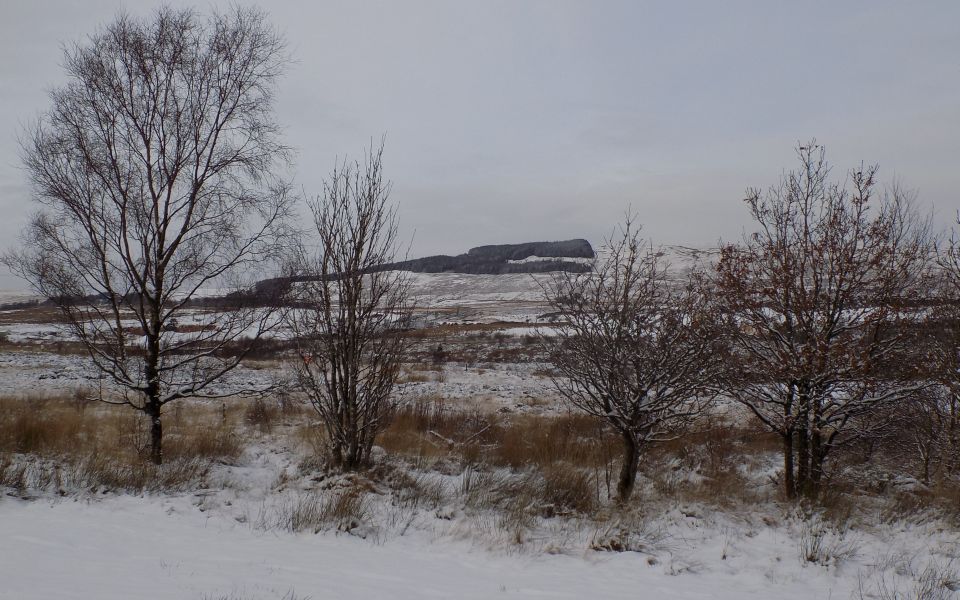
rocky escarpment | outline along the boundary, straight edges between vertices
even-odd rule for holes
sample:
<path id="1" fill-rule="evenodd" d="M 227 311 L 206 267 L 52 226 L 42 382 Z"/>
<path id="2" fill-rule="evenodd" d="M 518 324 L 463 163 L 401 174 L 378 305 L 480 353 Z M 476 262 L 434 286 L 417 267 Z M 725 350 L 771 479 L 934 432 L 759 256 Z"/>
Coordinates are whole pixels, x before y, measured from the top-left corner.
<path id="1" fill-rule="evenodd" d="M 438 255 L 404 261 L 383 265 L 382 270 L 401 270 L 422 273 L 508 274 L 515 273 L 540 273 L 554 271 L 587 272 L 590 268 L 590 262 L 595 256 L 594 250 L 588 241 L 583 239 L 574 240 L 496 245 L 486 245 L 470 249 L 467 253 L 454 256 Z"/>

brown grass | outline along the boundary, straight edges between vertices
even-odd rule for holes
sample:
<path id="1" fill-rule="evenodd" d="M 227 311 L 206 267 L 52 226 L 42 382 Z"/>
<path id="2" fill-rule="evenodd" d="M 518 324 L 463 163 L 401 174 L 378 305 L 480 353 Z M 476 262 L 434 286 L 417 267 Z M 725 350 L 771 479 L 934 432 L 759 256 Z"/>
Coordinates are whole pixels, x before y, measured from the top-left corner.
<path id="1" fill-rule="evenodd" d="M 547 415 L 486 413 L 453 409 L 440 397 L 426 397 L 401 408 L 377 442 L 391 454 L 405 458 L 418 468 L 455 472 L 466 469 L 482 472 L 490 468 L 504 468 L 527 477 L 512 481 L 503 498 L 525 499 L 539 506 L 538 514 L 593 511 L 612 496 L 621 458 L 620 440 L 596 418 L 580 414 Z M 659 496 L 723 506 L 748 503 L 759 499 L 756 477 L 749 471 L 752 466 L 760 467 L 778 447 L 776 439 L 751 422 L 735 424 L 713 416 L 674 441 L 648 446 L 641 459 L 641 474 L 653 484 L 652 492 Z M 495 485 L 481 496 L 494 507 L 501 503 Z"/>
<path id="2" fill-rule="evenodd" d="M 6 309 L 0 312 L 0 324 L 36 323 L 41 324 L 66 323 L 66 321 L 61 311 L 50 305 L 34 304 L 15 309 Z"/>
<path id="3" fill-rule="evenodd" d="M 463 471 L 464 489 L 459 492 L 468 506 L 478 505 L 530 512 L 544 516 L 573 512 L 588 512 L 596 506 L 601 496 L 599 483 L 609 469 L 613 441 L 594 420 L 580 415 L 566 415 L 554 417 L 491 414 L 451 410 L 440 397 L 422 399 L 399 410 L 388 428 L 377 442 L 390 453 L 411 460 L 416 467 L 450 469 L 442 465 L 450 465 L 454 471 Z M 485 472 L 492 467 L 505 468 L 520 475 L 516 477 L 500 476 Z"/>
<path id="4" fill-rule="evenodd" d="M 451 409 L 441 397 L 424 397 L 398 410 L 389 426 L 377 442 L 389 452 L 406 456 L 455 458 L 466 464 L 477 462 L 518 469 L 530 466 L 545 467 L 562 461 L 580 467 L 593 467 L 607 463 L 615 445 L 615 439 L 608 435 L 595 419 L 583 415 L 569 414 L 553 416 L 487 414 L 479 411 L 462 411 Z"/>
<path id="5" fill-rule="evenodd" d="M 417 509 L 438 507 L 452 497 L 471 509 L 496 509 L 505 531 L 522 532 L 534 518 L 562 515 L 600 515 L 609 507 L 621 459 L 620 441 L 597 419 L 579 414 L 519 414 L 457 409 L 440 396 L 422 398 L 400 408 L 376 443 L 397 459 L 381 463 L 369 476 L 388 485 L 400 506 Z M 158 468 L 147 463 L 148 427 L 138 412 L 89 400 L 90 394 L 79 392 L 57 396 L 0 397 L 0 484 L 26 495 L 42 490 L 69 494 L 79 490 L 140 492 L 191 489 L 203 484 L 215 464 L 236 462 L 251 437 L 264 436 L 305 449 L 307 460 L 301 467 L 302 474 L 324 468 L 325 439 L 311 407 L 286 397 L 216 403 L 175 403 L 164 415 L 166 464 Z M 650 446 L 643 452 L 634 507 L 648 506 L 651 501 L 692 502 L 726 509 L 779 500 L 779 486 L 763 474 L 778 457 L 779 441 L 752 421 L 732 422 L 713 414 L 676 440 Z M 867 495 L 876 495 L 875 512 L 888 521 L 929 509 L 947 510 L 960 504 L 960 485 L 947 481 L 920 490 L 867 489 L 861 481 L 848 478 L 831 483 L 814 508 L 826 523 L 841 524 L 849 520 L 858 503 Z M 335 506 L 302 508 L 321 511 L 323 524 L 330 525 Z M 451 485 L 449 476 L 459 476 L 460 485 Z"/>
<path id="6" fill-rule="evenodd" d="M 146 460 L 147 428 L 143 418 L 131 409 L 86 401 L 87 395 L 79 392 L 73 395 L 0 398 L 0 485 L 7 485 L 23 493 L 45 490 L 67 493 L 84 489 L 104 491 L 153 491 L 181 489 L 201 482 L 213 464 L 220 462 L 232 463 L 238 459 L 244 448 L 244 436 L 238 428 L 237 408 L 226 412 L 214 406 L 178 406 L 167 413 L 164 422 L 164 442 L 165 464 L 157 468 Z"/>
<path id="7" fill-rule="evenodd" d="M 292 532 L 310 531 L 314 533 L 329 529 L 346 532 L 351 532 L 370 520 L 369 501 L 364 493 L 356 488 L 338 491 L 313 492 L 300 495 L 288 501 L 279 508 L 273 522 L 260 523 L 261 527 L 268 529 L 275 527 Z"/>
<path id="8" fill-rule="evenodd" d="M 398 384 L 415 383 L 431 382 L 433 379 L 429 374 L 421 371 L 405 370 L 401 372 L 397 382 Z"/>
<path id="9" fill-rule="evenodd" d="M 660 495 L 683 501 L 693 501 L 724 507 L 759 501 L 757 485 L 765 486 L 769 491 L 779 491 L 768 481 L 760 480 L 750 472 L 751 468 L 760 468 L 772 455 L 779 451 L 779 440 L 751 419 L 735 422 L 718 415 L 706 415 L 688 431 L 675 439 L 648 447 L 641 459 L 641 470 L 652 482 L 655 491 Z"/>

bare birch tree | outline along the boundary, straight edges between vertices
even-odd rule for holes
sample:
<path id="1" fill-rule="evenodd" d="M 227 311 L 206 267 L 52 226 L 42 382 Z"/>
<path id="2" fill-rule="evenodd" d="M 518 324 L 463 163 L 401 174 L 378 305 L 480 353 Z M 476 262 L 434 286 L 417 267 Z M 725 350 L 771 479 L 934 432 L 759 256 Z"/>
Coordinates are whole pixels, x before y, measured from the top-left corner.
<path id="1" fill-rule="evenodd" d="M 702 280 L 694 273 L 687 282 L 671 282 L 667 276 L 667 266 L 658 252 L 642 239 L 629 216 L 620 233 L 609 238 L 603 256 L 589 275 L 557 272 L 543 288 L 549 303 L 559 315 L 555 332 L 543 337 L 552 347 L 551 358 L 557 374 L 553 381 L 560 395 L 572 406 L 605 421 L 620 437 L 623 444 L 623 461 L 617 487 L 618 500 L 625 503 L 632 495 L 641 453 L 650 444 L 675 438 L 715 397 L 711 384 L 721 365 L 708 295 L 703 292 Z"/>
<path id="2" fill-rule="evenodd" d="M 389 204 L 390 183 L 382 178 L 382 148 L 371 149 L 363 164 L 344 162 L 336 166 L 324 186 L 323 195 L 309 203 L 319 246 L 314 253 L 302 248 L 296 270 L 301 275 L 291 289 L 292 309 L 285 318 L 294 332 L 299 360 L 295 363 L 298 382 L 317 410 L 328 438 L 330 457 L 336 467 L 351 470 L 367 466 L 376 436 L 387 424 L 393 407 L 392 394 L 407 343 L 402 331 L 409 323 L 408 278 L 404 272 L 380 270 L 381 266 L 395 261 L 397 250 L 397 220 L 394 207 Z"/>
<path id="3" fill-rule="evenodd" d="M 289 206 L 287 187 L 272 173 L 288 156 L 272 116 L 274 86 L 286 62 L 282 40 L 257 10 L 236 9 L 204 19 L 189 10 L 161 9 L 145 21 L 124 15 L 64 54 L 68 83 L 51 91 L 52 106 L 29 131 L 22 143 L 24 161 L 41 207 L 24 235 L 24 250 L 6 255 L 6 263 L 29 282 L 37 292 L 54 301 L 100 373 L 123 394 L 102 399 L 125 404 L 148 415 L 151 423 L 151 460 L 159 465 L 163 461 L 161 416 L 164 405 L 181 398 L 222 396 L 214 384 L 238 365 L 251 344 L 272 327 L 271 310 L 235 300 L 228 310 L 184 333 L 176 328 L 202 289 L 242 286 L 250 270 L 261 268 L 276 256 Z"/>
<path id="4" fill-rule="evenodd" d="M 843 183 L 832 183 L 823 148 L 812 142 L 797 149 L 800 165 L 766 193 L 750 189 L 745 202 L 758 229 L 739 244 L 724 245 L 716 270 L 718 293 L 729 319 L 732 353 L 738 359 L 725 386 L 728 393 L 749 408 L 783 442 L 784 488 L 788 497 L 817 491 L 823 478 L 825 461 L 838 446 L 868 432 L 868 424 L 882 424 L 882 420 L 869 417 L 888 404 L 906 399 L 925 385 L 909 360 L 922 281 L 932 247 L 928 225 L 912 210 L 910 198 L 899 186 L 879 195 L 876 189 L 876 167 L 854 169 Z"/>

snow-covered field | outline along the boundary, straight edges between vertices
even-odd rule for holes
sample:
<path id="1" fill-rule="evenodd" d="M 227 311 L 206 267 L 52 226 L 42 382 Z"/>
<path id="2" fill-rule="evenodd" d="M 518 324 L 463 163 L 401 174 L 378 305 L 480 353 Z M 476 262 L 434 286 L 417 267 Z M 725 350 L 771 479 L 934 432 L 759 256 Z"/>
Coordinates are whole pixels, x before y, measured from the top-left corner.
<path id="1" fill-rule="evenodd" d="M 124 497 L 90 501 L 0 501 L 0 598 L 37 600 L 238 598 L 251 599 L 312 598 L 316 599 L 531 598 L 579 599 L 650 598 L 704 599 L 711 598 L 846 598 L 852 590 L 850 579 L 817 567 L 802 568 L 784 539 L 768 535 L 750 540 L 734 539 L 738 553 L 727 563 L 683 565 L 690 572 L 670 575 L 662 565 L 649 565 L 647 555 L 634 553 L 573 555 L 507 555 L 470 547 L 466 542 L 426 540 L 416 535 L 379 544 L 347 535 L 261 532 L 220 515 L 201 512 L 186 498 L 165 499 Z M 721 535 L 699 553 L 720 554 Z M 795 564 L 776 569 L 774 555 Z"/>
<path id="2" fill-rule="evenodd" d="M 775 456 L 746 465 L 761 502 L 720 508 L 715 500 L 688 500 L 659 492 L 653 480 L 641 476 L 637 501 L 628 510 L 609 507 L 591 515 L 534 513 L 517 526 L 498 507 L 472 501 L 472 494 L 501 494 L 500 485 L 524 474 L 493 468 L 482 471 L 448 462 L 420 468 L 378 453 L 383 481 L 350 475 L 330 475 L 303 462 L 307 456 L 284 424 L 267 434 L 247 429 L 246 449 L 238 459 L 216 464 L 186 491 L 138 493 L 83 487 L 7 490 L 0 499 L 0 599 L 139 599 L 256 600 L 404 598 L 564 598 L 767 599 L 953 598 L 950 588 L 935 597 L 915 594 L 925 576 L 957 586 L 960 532 L 949 518 L 932 510 L 895 515 L 881 501 L 868 499 L 853 515 L 834 518 L 773 501 Z M 352 516 L 312 520 L 311 507 L 358 490 L 363 504 Z M 391 483 L 397 476 L 415 478 L 422 492 L 412 495 Z M 679 466 L 665 465 L 668 475 L 682 480 L 702 477 Z"/>
<path id="3" fill-rule="evenodd" d="M 532 374 L 544 366 L 539 364 L 509 364 L 480 367 L 449 365 L 441 371 L 427 371 L 422 374 L 423 381 L 404 381 L 398 387 L 397 393 L 402 398 L 433 397 L 444 398 L 453 404 L 468 408 L 488 410 L 537 408 L 546 409 L 557 407 L 554 389 L 548 378 Z M 100 385 L 99 374 L 91 368 L 86 356 L 34 351 L 0 352 L 0 379 L 3 383 L 4 393 L 12 395 L 46 395 L 69 394 L 81 387 L 96 388 Z M 218 393 L 234 390 L 263 388 L 278 382 L 289 382 L 293 376 L 279 363 L 250 368 L 242 366 L 229 373 L 212 390 Z"/>
<path id="4" fill-rule="evenodd" d="M 300 598 L 376 599 L 471 598 L 636 598 L 641 591 L 663 598 L 710 598 L 710 583 L 705 581 L 683 594 L 671 594 L 672 580 L 652 576 L 639 556 L 598 556 L 589 558 L 558 556 L 519 557 L 493 554 L 455 542 L 426 543 L 422 538 L 400 539 L 381 545 L 347 535 L 280 534 L 258 531 L 219 516 L 202 513 L 184 499 L 163 500 L 121 498 L 91 502 L 1 502 L 0 509 L 0 576 L 3 582 L 0 598 L 23 599 L 131 600 L 211 598 L 263 599 Z"/>
<path id="5" fill-rule="evenodd" d="M 28 291 L 16 290 L 18 291 L 0 289 L 0 305 L 27 302 L 31 302 L 37 299 L 35 295 Z"/>
<path id="6" fill-rule="evenodd" d="M 86 356 L 75 354 L 60 354 L 49 352 L 20 350 L 12 352 L 0 352 L 0 379 L 3 383 L 5 393 L 12 395 L 54 395 L 72 392 L 82 387 L 97 388 L 101 383 L 99 372 L 92 368 Z M 283 374 L 274 369 L 256 369 L 241 366 L 228 374 L 213 390 L 217 392 L 230 392 L 235 390 L 263 388 Z M 109 385 L 105 380 L 103 385 Z"/>
<path id="7" fill-rule="evenodd" d="M 468 537 L 464 518 L 440 519 L 427 512 L 413 513 L 407 524 L 374 535 L 364 528 L 361 535 L 332 531 L 294 533 L 258 523 L 280 500 L 235 486 L 226 492 L 173 496 L 81 496 L 74 498 L 0 499 L 0 599 L 117 599 L 322 599 L 421 598 L 682 599 L 831 599 L 868 597 L 882 586 L 909 594 L 923 569 L 949 567 L 957 554 L 960 536 L 941 522 L 894 523 L 884 527 L 826 534 L 824 543 L 836 556 L 824 565 L 807 562 L 801 556 L 800 542 L 810 526 L 801 520 L 768 511 L 717 515 L 694 506 L 657 507 L 658 513 L 645 524 L 650 539 L 638 541 L 636 551 L 602 552 L 587 547 L 596 530 L 572 528 L 556 548 L 535 540 L 528 547 L 505 544 L 497 546 Z M 385 500 L 378 511 L 391 510 Z"/>
<path id="8" fill-rule="evenodd" d="M 453 460 L 425 466 L 381 456 L 382 467 L 416 479 L 434 491 L 435 499 L 414 501 L 383 481 L 337 479 L 308 466 L 295 432 L 265 434 L 242 428 L 245 449 L 239 459 L 218 464 L 187 492 L 131 493 L 82 488 L 25 490 L 0 487 L 0 599 L 100 599 L 294 600 L 334 598 L 742 599 L 951 598 L 960 586 L 960 530 L 947 514 L 922 509 L 902 514 L 885 509 L 890 499 L 866 499 L 851 517 L 833 519 L 775 500 L 777 456 L 759 456 L 754 465 L 740 464 L 760 501 L 718 508 L 721 499 L 680 500 L 658 490 L 654 480 L 641 477 L 637 501 L 627 510 L 602 505 L 595 513 L 528 514 L 521 528 L 510 524 L 500 508 L 474 506 L 467 498 L 474 471 Z M 527 350 L 524 339 L 546 310 L 539 293 L 542 275 L 413 275 L 418 307 L 434 324 L 453 324 L 442 341 L 447 353 L 468 357 L 435 365 L 407 364 L 397 391 L 403 400 L 440 399 L 451 407 L 512 418 L 514 413 L 549 416 L 562 411 L 543 363 L 532 353 L 517 361 L 486 359 L 496 350 Z M 10 345 L 0 351 L 0 377 L 6 396 L 57 395 L 100 384 L 84 355 L 51 352 L 55 342 L 71 341 L 54 323 L 19 321 L 6 315 L 0 327 Z M 292 512 L 347 490 L 363 490 L 363 514 L 347 526 L 289 527 Z M 286 378 L 282 360 L 264 360 L 233 371 L 216 391 L 262 386 Z M 525 474 L 492 467 L 482 475 L 496 493 L 499 483 Z M 697 470 L 668 463 L 664 469 L 676 481 L 704 479 Z M 937 579 L 939 596 L 924 596 L 918 586 Z"/>

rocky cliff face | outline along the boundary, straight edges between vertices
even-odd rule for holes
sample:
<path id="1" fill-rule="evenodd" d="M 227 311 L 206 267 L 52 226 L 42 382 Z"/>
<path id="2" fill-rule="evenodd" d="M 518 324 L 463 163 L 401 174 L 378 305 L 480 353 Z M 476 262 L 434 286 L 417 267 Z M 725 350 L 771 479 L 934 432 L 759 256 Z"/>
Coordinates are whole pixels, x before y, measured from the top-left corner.
<path id="1" fill-rule="evenodd" d="M 467 253 L 455 256 L 438 255 L 383 265 L 383 270 L 401 270 L 422 273 L 508 274 L 515 273 L 540 273 L 554 271 L 586 272 L 590 269 L 589 262 L 596 256 L 588 240 L 576 239 L 575 240 L 482 246 L 470 249 Z"/>
<path id="2" fill-rule="evenodd" d="M 498 275 L 540 273 L 563 271 L 582 273 L 589 272 L 596 255 L 590 243 L 582 238 L 573 240 L 482 246 L 470 249 L 467 253 L 454 256 L 438 255 L 381 265 L 378 270 L 396 270 L 432 274 L 441 273 L 479 275 Z M 315 280 L 316 276 L 298 275 L 291 277 L 277 278 L 260 281 L 249 294 L 256 298 L 277 297 L 292 284 L 297 282 Z"/>

